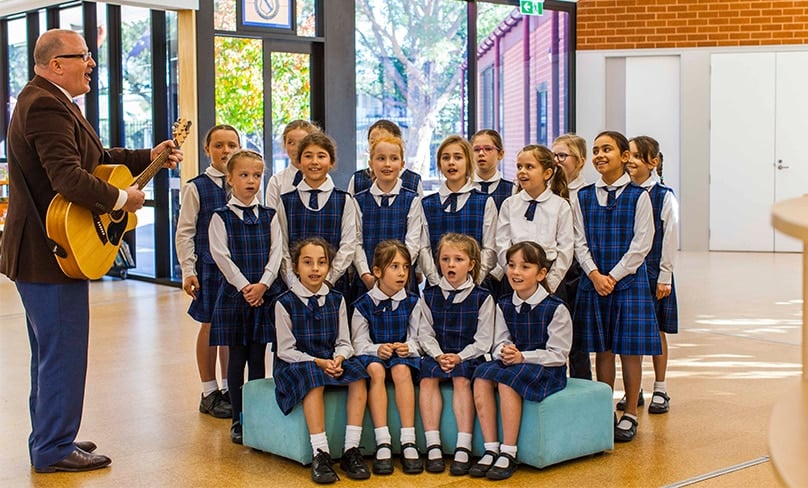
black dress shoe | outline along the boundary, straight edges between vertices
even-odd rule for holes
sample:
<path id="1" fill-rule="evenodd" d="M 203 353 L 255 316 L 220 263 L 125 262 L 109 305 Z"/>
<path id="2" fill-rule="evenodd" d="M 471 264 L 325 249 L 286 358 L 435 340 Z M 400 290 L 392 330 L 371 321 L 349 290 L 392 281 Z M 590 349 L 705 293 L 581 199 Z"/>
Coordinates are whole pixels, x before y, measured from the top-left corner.
<path id="1" fill-rule="evenodd" d="M 35 468 L 36 473 L 71 472 L 80 472 L 93 470 L 105 467 L 111 463 L 111 459 L 106 456 L 88 453 L 76 447 L 72 453 L 58 462 L 49 466 L 42 468 Z"/>
<path id="2" fill-rule="evenodd" d="M 394 473 L 394 468 L 392 458 L 391 456 L 390 458 L 382 459 L 375 458 L 373 464 L 372 470 L 373 474 L 382 475 L 388 475 Z M 392 448 L 391 444 L 387 443 L 383 443 L 378 445 L 377 446 L 377 454 L 380 449 L 388 448 L 392 456 Z"/>
<path id="3" fill-rule="evenodd" d="M 445 469 L 445 462 L 443 458 L 442 446 L 438 444 L 428 446 L 427 451 L 427 457 L 425 463 L 425 468 L 427 472 L 434 473 L 442 473 Z M 433 459 L 429 459 L 429 453 L 436 449 L 441 452 L 441 456 L 437 458 Z"/>
<path id="4" fill-rule="evenodd" d="M 455 451 L 455 456 L 452 461 L 450 467 L 450 475 L 455 476 L 462 476 L 467 475 L 472 465 L 471 460 L 472 453 L 469 449 L 462 447 L 457 447 Z M 458 451 L 466 453 L 467 457 L 467 462 L 461 462 L 456 460 L 456 456 Z"/>
<path id="5" fill-rule="evenodd" d="M 243 432 L 241 423 L 237 421 L 232 423 L 230 430 L 231 441 L 236 444 L 243 444 Z"/>
<path id="6" fill-rule="evenodd" d="M 346 473 L 349 478 L 354 479 L 367 479 L 370 477 L 370 473 L 364 460 L 360 450 L 358 447 L 354 447 L 344 451 L 344 452 L 340 460 L 340 466 Z"/>
<path id="7" fill-rule="evenodd" d="M 88 453 L 90 453 L 94 452 L 97 448 L 96 444 L 94 442 L 90 441 L 76 441 L 75 440 L 74 445 L 80 449 Z"/>
<path id="8" fill-rule="evenodd" d="M 199 408 L 199 412 L 208 414 L 216 418 L 232 418 L 232 408 L 228 396 L 220 390 L 216 390 L 208 395 L 201 394 Z"/>
<path id="9" fill-rule="evenodd" d="M 509 478 L 512 476 L 516 469 L 517 465 L 516 459 L 512 456 L 506 453 L 500 453 L 499 458 L 506 458 L 508 462 L 507 467 L 501 467 L 497 466 L 495 461 L 491 468 L 486 473 L 486 478 L 493 480 L 501 480 Z"/>
<path id="10" fill-rule="evenodd" d="M 620 419 L 618 423 L 614 428 L 614 442 L 628 442 L 632 440 L 636 434 L 637 430 L 637 421 L 631 418 L 624 415 Z M 618 426 L 624 420 L 630 421 L 631 426 L 627 429 L 623 429 Z"/>
<path id="11" fill-rule="evenodd" d="M 401 452 L 400 457 L 402 465 L 402 471 L 406 474 L 418 474 L 424 471 L 424 467 L 420 455 L 416 459 L 405 458 L 405 449 L 412 448 L 417 449 L 415 443 L 410 443 L 401 444 Z"/>
<path id="12" fill-rule="evenodd" d="M 333 462 L 329 453 L 328 453 L 319 449 L 312 462 L 311 470 L 311 477 L 314 482 L 322 484 L 332 483 L 340 479 L 332 466 Z"/>
<path id="13" fill-rule="evenodd" d="M 485 477 L 487 472 L 491 467 L 495 461 L 499 454 L 495 452 L 486 450 L 480 460 L 479 460 L 470 467 L 468 474 L 473 477 Z M 484 464 L 479 462 L 488 455 L 491 459 L 491 464 Z"/>

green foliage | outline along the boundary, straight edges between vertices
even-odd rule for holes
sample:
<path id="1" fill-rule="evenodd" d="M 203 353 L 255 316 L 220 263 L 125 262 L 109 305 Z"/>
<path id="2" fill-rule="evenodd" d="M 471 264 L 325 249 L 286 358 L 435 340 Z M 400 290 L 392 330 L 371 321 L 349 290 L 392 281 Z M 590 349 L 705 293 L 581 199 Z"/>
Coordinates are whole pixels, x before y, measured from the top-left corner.
<path id="1" fill-rule="evenodd" d="M 242 131 L 256 148 L 263 151 L 263 122 L 264 112 L 263 89 L 263 52 L 261 40 L 216 36 L 214 49 L 216 90 L 215 97 L 216 122 L 230 124 Z"/>

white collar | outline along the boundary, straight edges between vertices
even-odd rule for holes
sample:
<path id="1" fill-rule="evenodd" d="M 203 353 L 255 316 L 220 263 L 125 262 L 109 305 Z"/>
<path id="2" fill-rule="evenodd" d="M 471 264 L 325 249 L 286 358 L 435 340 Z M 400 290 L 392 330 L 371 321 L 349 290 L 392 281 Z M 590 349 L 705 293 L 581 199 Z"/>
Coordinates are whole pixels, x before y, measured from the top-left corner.
<path id="1" fill-rule="evenodd" d="M 549 186 L 535 199 L 530 196 L 528 192 L 523 189 L 518 192 L 518 194 L 522 200 L 529 202 L 534 200 L 541 203 L 550 199 L 553 193 Z"/>
<path id="2" fill-rule="evenodd" d="M 324 192 L 328 192 L 334 189 L 334 184 L 332 179 L 330 175 L 326 175 L 326 180 L 316 189 Z M 304 177 L 300 182 L 297 187 L 298 190 L 306 192 L 313 189 L 307 182 Z"/>
<path id="3" fill-rule="evenodd" d="M 317 296 L 323 297 L 329 293 L 329 289 L 326 284 L 322 284 L 320 288 L 316 294 L 312 292 L 301 283 L 298 279 L 293 282 L 290 286 L 290 290 L 299 297 L 304 298 L 308 298 L 314 295 L 319 295 Z"/>
<path id="4" fill-rule="evenodd" d="M 480 182 L 492 183 L 497 182 L 501 180 L 503 176 L 501 172 L 502 171 L 496 170 L 494 176 L 487 180 L 482 178 L 478 175 L 475 172 L 474 181 L 476 183 L 482 183 Z"/>
<path id="5" fill-rule="evenodd" d="M 628 185 L 631 181 L 630 177 L 627 173 L 623 173 L 623 175 L 611 184 L 607 184 L 603 181 L 602 176 L 596 183 L 596 187 L 606 189 L 618 189 Z"/>
<path id="6" fill-rule="evenodd" d="M 383 192 L 378 186 L 376 182 L 374 181 L 370 188 L 370 193 L 375 196 L 392 195 L 398 195 L 400 192 L 402 186 L 402 182 L 400 178 L 398 178 L 392 190 L 388 193 Z"/>
<path id="7" fill-rule="evenodd" d="M 383 291 L 380 290 L 377 283 L 368 293 L 375 302 L 380 302 L 384 300 L 391 299 L 397 302 L 403 301 L 407 296 L 406 289 L 402 289 L 397 292 L 391 296 L 386 295 Z"/>
<path id="8" fill-rule="evenodd" d="M 220 178 L 226 175 L 211 165 L 209 165 L 205 170 L 205 174 L 211 177 L 216 178 Z"/>
<path id="9" fill-rule="evenodd" d="M 469 274 L 466 281 L 457 288 L 455 288 L 447 281 L 445 277 L 441 277 L 439 283 L 439 287 L 443 290 L 448 292 L 455 291 L 461 292 L 473 287 L 474 286 L 474 282 Z"/>
<path id="10" fill-rule="evenodd" d="M 253 198 L 250 203 L 245 205 L 243 202 L 234 196 L 231 196 L 228 201 L 228 205 L 234 205 L 242 207 L 249 207 L 260 204 L 256 194 Z"/>
<path id="11" fill-rule="evenodd" d="M 448 187 L 445 182 L 442 183 L 438 191 L 439 195 L 442 197 L 447 197 L 453 193 L 461 194 L 471 192 L 475 188 L 473 182 L 469 180 L 459 191 L 455 192 L 451 191 Z"/>
<path id="12" fill-rule="evenodd" d="M 521 299 L 516 292 L 513 292 L 512 297 L 512 302 L 514 306 L 518 308 L 524 303 L 528 303 L 531 307 L 536 305 L 542 302 L 549 294 L 543 286 L 539 285 L 536 291 L 529 297 L 525 300 Z"/>

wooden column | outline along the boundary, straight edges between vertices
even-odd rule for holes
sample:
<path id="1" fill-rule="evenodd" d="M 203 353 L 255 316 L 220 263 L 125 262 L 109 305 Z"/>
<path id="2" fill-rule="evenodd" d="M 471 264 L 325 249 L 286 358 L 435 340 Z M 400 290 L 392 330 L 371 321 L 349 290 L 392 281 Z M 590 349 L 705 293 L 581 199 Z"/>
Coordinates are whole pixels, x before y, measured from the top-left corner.
<path id="1" fill-rule="evenodd" d="M 199 174 L 199 140 L 202 136 L 199 131 L 197 80 L 197 49 L 196 10 L 179 10 L 178 18 L 178 115 L 192 122 L 190 132 L 182 148 L 184 155 L 184 160 L 181 166 L 181 182 L 184 183 Z"/>

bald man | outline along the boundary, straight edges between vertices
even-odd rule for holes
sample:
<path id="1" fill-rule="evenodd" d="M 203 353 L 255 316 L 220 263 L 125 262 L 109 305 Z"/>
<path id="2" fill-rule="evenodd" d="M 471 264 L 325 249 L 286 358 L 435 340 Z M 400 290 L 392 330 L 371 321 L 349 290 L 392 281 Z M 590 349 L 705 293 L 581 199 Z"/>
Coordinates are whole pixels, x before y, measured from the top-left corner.
<path id="1" fill-rule="evenodd" d="M 72 99 L 90 92 L 90 78 L 96 65 L 82 36 L 72 31 L 55 29 L 41 35 L 34 48 L 35 76 L 20 92 L 7 134 L 10 187 L 10 200 L 0 256 L 0 271 L 14 281 L 24 307 L 31 351 L 31 390 L 29 400 L 32 431 L 29 437 L 29 453 L 34 470 L 39 473 L 88 471 L 108 466 L 112 461 L 109 457 L 93 453 L 96 447 L 92 441 L 76 441 L 82 415 L 87 365 L 89 326 L 88 281 L 72 279 L 63 274 L 49 245 L 43 226 L 48 205 L 57 192 L 70 201 L 100 214 L 121 209 L 134 212 L 143 206 L 145 195 L 136 185 L 121 190 L 91 174 L 100 163 L 126 164 L 134 174 L 140 173 L 161 151 L 172 150 L 167 167 L 175 167 L 183 155 L 169 140 L 150 150 L 105 149 L 94 130 Z"/>

